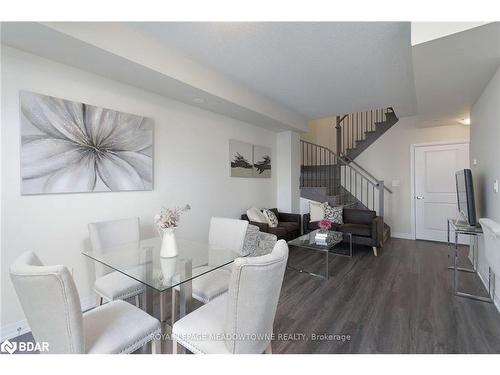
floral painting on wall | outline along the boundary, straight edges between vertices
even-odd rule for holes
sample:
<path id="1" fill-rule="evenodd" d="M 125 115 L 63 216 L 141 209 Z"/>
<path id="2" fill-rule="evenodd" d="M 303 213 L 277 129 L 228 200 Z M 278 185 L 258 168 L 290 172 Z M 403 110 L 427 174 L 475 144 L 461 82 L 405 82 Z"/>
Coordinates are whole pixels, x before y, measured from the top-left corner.
<path id="1" fill-rule="evenodd" d="M 271 178 L 271 148 L 263 146 L 254 145 L 236 140 L 229 140 L 229 152 L 231 177 L 238 177 Z"/>
<path id="2" fill-rule="evenodd" d="M 253 159 L 254 173 L 254 177 L 261 178 L 271 178 L 271 149 L 267 147 L 255 145 L 253 147 Z"/>
<path id="3" fill-rule="evenodd" d="M 252 163 L 253 159 L 253 148 L 252 144 L 247 143 L 235 140 L 230 140 L 229 145 L 230 161 L 231 177 L 253 177 L 253 167 Z"/>
<path id="4" fill-rule="evenodd" d="M 151 190 L 153 181 L 153 120 L 145 117 L 30 92 L 20 92 L 21 144 L 21 194 L 67 193 L 113 191 L 132 191 Z"/>

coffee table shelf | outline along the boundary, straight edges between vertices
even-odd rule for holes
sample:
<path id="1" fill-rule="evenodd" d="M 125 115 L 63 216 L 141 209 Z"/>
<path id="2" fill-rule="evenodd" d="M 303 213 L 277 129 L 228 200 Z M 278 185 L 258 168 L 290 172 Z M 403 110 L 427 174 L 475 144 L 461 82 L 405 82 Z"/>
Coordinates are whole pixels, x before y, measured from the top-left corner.
<path id="1" fill-rule="evenodd" d="M 307 271 L 303 269 L 299 269 L 291 266 L 287 266 L 292 269 L 325 279 L 329 279 L 329 256 L 334 255 L 339 256 L 352 257 L 352 234 L 334 231 L 328 231 L 328 235 L 326 240 L 326 244 L 316 242 L 316 234 L 320 231 L 319 229 L 301 236 L 288 242 L 288 245 L 325 254 L 325 275 L 320 275 L 316 273 Z"/>

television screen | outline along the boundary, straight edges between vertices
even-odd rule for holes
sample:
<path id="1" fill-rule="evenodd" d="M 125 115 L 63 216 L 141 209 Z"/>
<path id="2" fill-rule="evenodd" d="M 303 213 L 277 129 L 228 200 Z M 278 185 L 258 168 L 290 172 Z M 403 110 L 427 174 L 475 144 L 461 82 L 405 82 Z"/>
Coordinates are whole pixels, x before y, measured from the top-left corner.
<path id="1" fill-rule="evenodd" d="M 456 180 L 457 196 L 458 210 L 462 219 L 466 221 L 470 226 L 477 226 L 476 219 L 474 196 L 472 177 L 471 169 L 464 169 L 456 172 Z"/>

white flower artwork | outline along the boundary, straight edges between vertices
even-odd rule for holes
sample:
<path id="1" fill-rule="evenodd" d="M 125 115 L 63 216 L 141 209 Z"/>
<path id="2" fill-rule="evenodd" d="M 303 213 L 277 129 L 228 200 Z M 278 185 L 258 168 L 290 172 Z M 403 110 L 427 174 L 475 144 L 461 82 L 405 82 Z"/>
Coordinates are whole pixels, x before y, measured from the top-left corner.
<path id="1" fill-rule="evenodd" d="M 30 92 L 20 92 L 21 120 L 21 194 L 67 193 L 111 191 L 135 191 L 152 190 L 153 149 L 153 121 L 149 118 Z"/>

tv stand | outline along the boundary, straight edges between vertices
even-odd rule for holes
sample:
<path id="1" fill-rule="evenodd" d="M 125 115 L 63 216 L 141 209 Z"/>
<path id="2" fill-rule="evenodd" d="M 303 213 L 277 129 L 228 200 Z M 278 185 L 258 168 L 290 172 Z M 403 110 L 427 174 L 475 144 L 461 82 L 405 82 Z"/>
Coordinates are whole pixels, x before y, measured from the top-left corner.
<path id="1" fill-rule="evenodd" d="M 448 219 L 447 224 L 447 237 L 448 249 L 453 249 L 453 265 L 447 267 L 453 270 L 453 283 L 454 295 L 475 300 L 492 303 L 493 301 L 491 297 L 491 283 L 489 277 L 488 288 L 488 297 L 480 296 L 458 291 L 458 272 L 462 272 L 477 273 L 478 257 L 478 236 L 483 234 L 481 226 L 470 226 L 467 222 L 454 219 Z M 472 251 L 472 268 L 458 267 L 458 257 L 459 253 L 458 244 L 458 237 L 460 234 L 469 236 L 471 241 L 470 241 L 469 246 Z M 454 244 L 452 244 L 450 239 L 452 230 L 454 233 Z M 448 258 L 451 256 L 448 252 Z"/>

